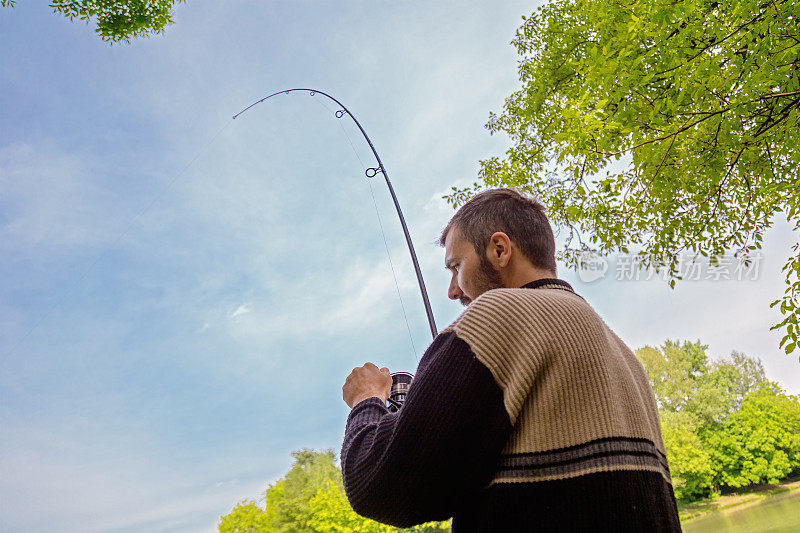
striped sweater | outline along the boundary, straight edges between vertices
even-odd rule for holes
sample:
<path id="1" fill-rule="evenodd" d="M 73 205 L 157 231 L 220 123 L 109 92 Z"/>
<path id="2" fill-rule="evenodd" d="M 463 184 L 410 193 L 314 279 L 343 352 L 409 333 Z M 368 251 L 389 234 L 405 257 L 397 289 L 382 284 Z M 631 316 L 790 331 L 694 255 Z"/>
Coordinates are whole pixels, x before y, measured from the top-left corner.
<path id="1" fill-rule="evenodd" d="M 400 527 L 453 517 L 453 531 L 681 531 L 654 396 L 642 367 L 632 352 L 565 280 L 542 278 L 517 289 L 493 289 L 476 298 L 452 324 L 442 331 L 424 353 L 401 411 L 391 414 L 377 397 L 356 404 L 348 417 L 340 460 L 346 493 L 356 513 Z"/>

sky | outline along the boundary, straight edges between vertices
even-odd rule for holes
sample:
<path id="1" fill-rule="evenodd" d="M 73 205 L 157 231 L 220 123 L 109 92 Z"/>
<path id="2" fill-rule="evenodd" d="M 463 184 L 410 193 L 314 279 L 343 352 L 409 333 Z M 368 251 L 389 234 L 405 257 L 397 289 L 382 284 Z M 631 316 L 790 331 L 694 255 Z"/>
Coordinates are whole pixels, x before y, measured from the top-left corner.
<path id="1" fill-rule="evenodd" d="M 231 116 L 267 94 L 293 87 L 319 88 L 341 100 L 365 127 L 384 163 L 407 221 L 440 331 L 464 309 L 446 296 L 449 279 L 436 238 L 453 213 L 442 198 L 452 186 L 473 183 L 481 159 L 502 154 L 509 141 L 484 129 L 488 117 L 517 86 L 517 58 L 510 42 L 523 17 L 536 7 L 530 2 L 242 1 L 180 3 L 166 34 L 110 47 L 89 26 L 54 15 L 44 3 L 24 2 L 0 11 L 0 394 L 0 530 L 84 532 L 208 532 L 241 499 L 261 499 L 265 488 L 289 470 L 293 449 L 340 449 L 348 409 L 341 399 L 341 385 L 351 369 L 369 360 L 393 370 L 413 371 L 431 337 L 405 241 L 385 182 L 363 174 L 375 161 L 351 120 L 335 118 L 336 104 L 302 92 L 274 97 L 233 120 Z M 762 359 L 768 377 L 792 394 L 800 394 L 800 364 L 777 347 L 781 335 L 769 329 L 781 316 L 768 304 L 783 294 L 782 267 L 798 235 L 779 217 L 767 235 L 758 268 L 739 280 L 687 280 L 670 289 L 663 279 L 625 279 L 625 258 L 606 258 L 604 277 L 559 266 L 559 271 L 632 349 L 669 340 L 702 340 L 712 358 L 722 358 L 737 350 Z"/>

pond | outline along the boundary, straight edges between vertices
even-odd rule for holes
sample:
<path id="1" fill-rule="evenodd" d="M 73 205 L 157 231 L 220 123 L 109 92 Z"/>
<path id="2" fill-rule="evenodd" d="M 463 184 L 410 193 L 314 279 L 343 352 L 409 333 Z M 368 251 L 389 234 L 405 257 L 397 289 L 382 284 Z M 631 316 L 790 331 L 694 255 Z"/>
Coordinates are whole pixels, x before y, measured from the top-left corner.
<path id="1" fill-rule="evenodd" d="M 683 524 L 684 533 L 728 532 L 755 533 L 759 532 L 782 533 L 795 533 L 800 531 L 800 489 L 791 492 L 774 495 L 755 505 L 738 509 L 717 512 L 706 516 L 689 521 Z"/>

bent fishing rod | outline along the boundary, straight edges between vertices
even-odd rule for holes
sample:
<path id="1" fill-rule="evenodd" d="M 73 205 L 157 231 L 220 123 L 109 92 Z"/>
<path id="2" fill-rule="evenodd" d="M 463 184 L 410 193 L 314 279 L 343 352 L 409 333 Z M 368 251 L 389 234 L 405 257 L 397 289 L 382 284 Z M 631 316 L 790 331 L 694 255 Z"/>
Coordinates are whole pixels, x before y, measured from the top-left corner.
<path id="1" fill-rule="evenodd" d="M 341 103 L 338 99 L 320 90 L 305 88 L 295 88 L 275 92 L 253 103 L 232 117 L 235 119 L 253 107 L 271 98 L 281 94 L 288 94 L 292 92 L 307 92 L 311 96 L 318 94 L 322 95 L 334 102 L 340 107 L 335 113 L 336 118 L 340 119 L 346 114 L 352 119 L 367 142 L 377 162 L 377 167 L 370 167 L 365 170 L 366 178 L 374 178 L 379 172 L 383 175 L 398 214 L 411 257 L 427 316 L 432 336 L 435 340 L 438 333 L 421 271 L 409 232 L 397 198 L 387 172 L 371 140 L 360 123 L 348 108 Z M 412 377 L 410 373 L 396 372 L 393 376 L 392 394 L 389 400 L 390 406 L 398 410 L 405 397 L 405 393 Z"/>

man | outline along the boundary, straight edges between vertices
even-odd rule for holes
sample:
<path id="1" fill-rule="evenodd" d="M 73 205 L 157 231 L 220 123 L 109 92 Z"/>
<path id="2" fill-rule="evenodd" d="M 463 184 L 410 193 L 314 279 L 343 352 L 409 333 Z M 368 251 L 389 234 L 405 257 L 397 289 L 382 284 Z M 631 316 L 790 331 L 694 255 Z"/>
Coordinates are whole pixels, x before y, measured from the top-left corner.
<path id="1" fill-rule="evenodd" d="M 389 413 L 385 406 L 391 383 L 389 372 L 370 363 L 352 371 L 343 387 L 343 398 L 352 409 L 348 418 L 341 458 L 345 490 L 356 513 L 400 527 L 453 517 L 453 531 L 681 531 L 654 398 L 646 376 L 634 354 L 567 282 L 557 279 L 553 233 L 541 204 L 510 189 L 494 189 L 476 195 L 454 215 L 439 239 L 445 250 L 445 265 L 452 273 L 448 297 L 461 300 L 467 309 L 436 337 L 422 358 L 404 404 L 398 413 Z"/>

